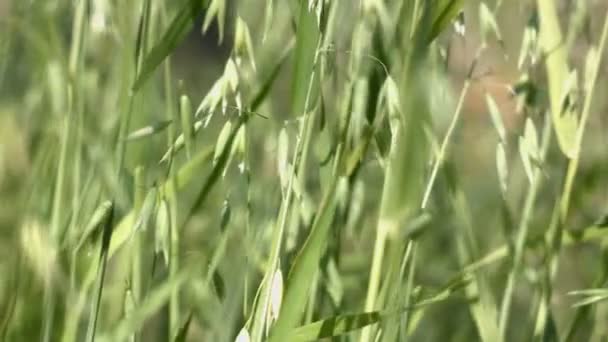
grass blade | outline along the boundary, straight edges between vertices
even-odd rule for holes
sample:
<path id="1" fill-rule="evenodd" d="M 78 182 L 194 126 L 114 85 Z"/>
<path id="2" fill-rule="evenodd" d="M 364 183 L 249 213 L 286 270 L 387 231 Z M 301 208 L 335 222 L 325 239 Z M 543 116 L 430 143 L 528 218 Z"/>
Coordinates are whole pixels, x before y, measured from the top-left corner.
<path id="1" fill-rule="evenodd" d="M 186 320 L 180 328 L 178 332 L 175 337 L 174 342 L 185 342 L 193 316 L 194 315 L 191 311 Z"/>
<path id="2" fill-rule="evenodd" d="M 113 230 L 114 206 L 115 205 L 111 204 L 105 218 L 100 252 L 98 274 L 97 278 L 98 280 L 98 284 L 96 290 L 95 300 L 90 315 L 87 333 L 87 338 L 86 340 L 91 342 L 95 341 L 95 336 L 101 301 L 108 256 L 109 247 Z"/>
<path id="3" fill-rule="evenodd" d="M 431 29 L 425 41 L 429 43 L 435 39 L 451 22 L 460 12 L 464 5 L 465 0 L 446 0 L 444 1 L 440 1 L 441 5 L 434 6 L 434 8 L 440 9 L 435 11 L 436 13 L 433 15 Z"/>
<path id="4" fill-rule="evenodd" d="M 132 91 L 135 92 L 144 84 L 160 64 L 164 61 L 166 57 L 170 55 L 180 42 L 183 40 L 193 27 L 196 17 L 203 9 L 206 0 L 187 0 L 183 7 L 172 21 L 160 40 L 145 57 L 138 74 L 132 86 Z"/>
<path id="5" fill-rule="evenodd" d="M 563 41 L 556 10 L 554 0 L 538 0 L 537 3 L 540 22 L 540 43 L 546 56 L 546 68 L 548 77 L 551 113 L 554 127 L 559 145 L 562 152 L 569 158 L 575 158 L 575 153 L 576 133 L 578 124 L 576 114 L 569 108 L 563 108 L 561 101 L 565 84 L 569 73 L 567 61 L 567 52 Z"/>
<path id="6" fill-rule="evenodd" d="M 318 263 L 326 243 L 326 239 L 333 217 L 335 209 L 335 194 L 336 180 L 329 186 L 321 204 L 311 230 L 311 232 L 294 262 L 288 276 L 287 286 L 280 313 L 277 321 L 271 332 L 270 341 L 284 341 L 290 338 L 289 331 L 298 324 L 304 311 L 311 282 L 309 281 L 310 275 L 314 273 L 318 267 Z"/>

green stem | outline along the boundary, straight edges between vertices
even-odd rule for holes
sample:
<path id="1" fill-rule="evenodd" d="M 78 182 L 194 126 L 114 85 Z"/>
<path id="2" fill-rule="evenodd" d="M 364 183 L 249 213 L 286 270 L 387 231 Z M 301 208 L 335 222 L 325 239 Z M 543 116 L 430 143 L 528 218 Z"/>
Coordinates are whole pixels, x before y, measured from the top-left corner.
<path id="1" fill-rule="evenodd" d="M 504 292 L 499 321 L 499 329 L 501 341 L 506 341 L 506 333 L 516 278 L 521 268 L 524 247 L 528 235 L 528 231 L 534 209 L 535 202 L 542 183 L 543 175 L 543 171 L 537 167 L 534 172 L 533 178 L 525 200 L 522 217 L 521 218 L 516 239 L 513 257 L 513 265 L 509 274 Z M 546 116 L 543 134 L 543 141 L 541 147 L 541 164 L 545 160 L 551 141 L 551 120 Z"/>
<path id="2" fill-rule="evenodd" d="M 261 339 L 262 326 L 266 319 L 270 302 L 271 281 L 278 266 L 278 261 L 288 216 L 291 211 L 291 205 L 293 194 L 293 186 L 297 170 L 301 161 L 302 151 L 309 149 L 310 141 L 310 135 L 306 141 L 305 132 L 310 120 L 314 120 L 314 112 L 309 112 L 310 102 L 316 74 L 315 70 L 317 65 L 322 40 L 320 38 L 317 43 L 312 66 L 313 72 L 309 81 L 304 102 L 303 113 L 304 118 L 300 126 L 295 150 L 292 162 L 292 171 L 288 183 L 285 198 L 281 205 L 279 217 L 273 236 L 268 268 L 263 280 L 263 286 L 259 309 L 258 318 L 255 322 L 252 331 L 252 341 L 257 342 Z"/>
<path id="3" fill-rule="evenodd" d="M 88 0 L 80 0 L 77 7 L 73 22 L 71 48 L 68 68 L 69 68 L 69 78 L 67 86 L 68 94 L 68 106 L 67 115 L 64 116 L 60 154 L 54 192 L 51 220 L 51 236 L 55 245 L 59 246 L 64 233 L 61 222 L 63 210 L 64 196 L 64 183 L 67 175 L 66 171 L 66 167 L 68 156 L 68 151 L 72 128 L 72 123 L 75 110 L 74 89 L 78 86 L 77 81 L 78 76 L 82 67 L 84 44 L 86 33 L 86 18 L 88 6 Z M 55 306 L 55 295 L 53 287 L 53 279 L 50 279 L 45 286 L 44 296 L 45 308 L 45 312 L 43 320 L 42 341 L 46 342 L 51 340 L 53 331 Z"/>
<path id="4" fill-rule="evenodd" d="M 180 244 L 178 222 L 177 181 L 177 175 L 173 160 L 173 154 L 170 158 L 169 180 L 171 185 L 169 193 L 165 194 L 169 205 L 170 220 L 169 269 L 169 282 L 177 277 L 179 269 Z M 176 101 L 173 91 L 172 84 L 172 78 L 171 57 L 167 56 L 164 65 L 164 85 L 165 99 L 167 104 L 166 109 L 166 119 L 177 123 L 177 114 L 174 109 Z M 169 327 L 168 338 L 171 339 L 177 334 L 181 323 L 180 310 L 179 288 L 173 288 L 169 300 Z M 171 125 L 168 130 L 167 141 L 168 148 L 173 151 L 172 146 L 175 139 L 175 126 Z M 160 2 L 160 20 L 162 24 L 168 22 L 167 9 L 164 2 Z"/>
<path id="5" fill-rule="evenodd" d="M 465 98 L 470 86 L 470 79 L 467 79 L 465 82 L 461 91 L 454 115 L 443 140 L 431 173 L 431 175 L 426 188 L 421 205 L 422 210 L 426 208 L 439 168 L 445 159 L 447 147 L 454 130 L 460 118 Z"/>

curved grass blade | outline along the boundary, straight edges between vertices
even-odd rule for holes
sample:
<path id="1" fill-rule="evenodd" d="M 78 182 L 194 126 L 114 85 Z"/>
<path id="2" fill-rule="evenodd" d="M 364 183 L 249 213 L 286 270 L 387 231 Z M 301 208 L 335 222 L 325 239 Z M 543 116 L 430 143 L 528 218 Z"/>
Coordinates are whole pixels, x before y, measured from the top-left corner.
<path id="1" fill-rule="evenodd" d="M 310 100 L 317 91 L 313 82 L 316 62 L 318 55 L 317 51 L 321 34 L 317 25 L 315 14 L 304 0 L 299 5 L 296 43 L 294 76 L 291 87 L 291 113 L 292 117 L 304 114 L 305 122 L 309 119 L 311 114 L 307 114 L 310 106 Z M 268 312 L 270 301 L 270 281 L 278 265 L 278 255 L 286 224 L 291 198 L 291 185 L 296 177 L 296 172 L 293 172 L 287 187 L 288 191 L 282 203 L 275 231 L 272 238 L 269 262 L 262 282 L 260 286 L 260 300 L 252 314 L 251 337 L 254 342 L 260 341 L 263 334 L 263 327 L 267 326 Z M 304 302 L 307 297 L 309 282 L 305 279 L 301 281 L 293 281 L 293 289 L 292 294 L 286 293 L 285 302 L 283 302 L 278 319 L 271 331 L 270 340 L 284 341 L 288 331 L 297 325 L 304 308 Z M 293 166 L 294 170 L 298 170 L 298 176 L 301 176 L 305 169 L 306 156 L 302 157 L 303 164 L 299 164 L 296 159 L 301 151 L 306 151 L 312 134 L 301 132 L 303 139 L 296 145 Z M 317 244 L 313 243 L 307 257 L 303 258 L 303 264 L 293 268 L 298 270 L 298 279 L 301 279 L 300 269 L 315 269 L 318 261 L 315 255 Z M 309 120 L 305 126 L 312 127 L 313 120 Z M 287 288 L 292 283 L 288 280 Z M 325 234 L 317 234 L 317 236 L 325 236 Z M 311 236 L 315 234 L 311 231 Z"/>
<path id="2" fill-rule="evenodd" d="M 447 300 L 452 297 L 455 293 L 464 289 L 472 280 L 468 277 L 456 277 L 437 290 L 434 294 L 421 300 L 410 306 L 398 309 L 381 311 L 375 311 L 353 314 L 340 315 L 318 321 L 293 329 L 290 334 L 288 340 L 291 341 L 311 341 L 326 338 L 332 338 L 379 322 L 393 316 L 402 314 L 407 311 L 423 310 L 427 307 Z"/>
<path id="3" fill-rule="evenodd" d="M 175 337 L 174 342 L 185 342 L 189 328 L 191 322 L 193 317 L 193 312 L 190 312 L 186 320 L 179 330 Z"/>
<path id="4" fill-rule="evenodd" d="M 270 341 L 282 341 L 289 340 L 289 331 L 295 327 L 298 323 L 304 310 L 311 282 L 309 278 L 315 273 L 324 247 L 325 247 L 326 239 L 333 217 L 335 210 L 335 190 L 338 182 L 334 178 L 325 195 L 312 227 L 311 232 L 295 260 L 289 273 L 284 300 L 283 300 L 279 316 L 277 321 L 271 332 Z"/>
<path id="5" fill-rule="evenodd" d="M 256 111 L 262 103 L 267 96 L 270 90 L 282 67 L 289 56 L 292 49 L 294 45 L 293 39 L 288 45 L 279 58 L 277 63 L 270 72 L 269 76 L 267 78 L 252 100 L 250 106 L 250 111 Z"/>
<path id="6" fill-rule="evenodd" d="M 302 1 L 300 7 L 299 25 L 297 31 L 295 56 L 296 56 L 294 72 L 294 79 L 292 83 L 291 92 L 292 96 L 291 101 L 291 115 L 296 116 L 305 113 L 308 109 L 304 108 L 308 92 L 309 85 L 313 74 L 314 63 L 317 43 L 320 35 L 314 13 L 307 8 L 306 2 Z"/>
<path id="7" fill-rule="evenodd" d="M 429 33 L 426 39 L 426 42 L 429 43 L 435 39 L 451 22 L 458 15 L 462 9 L 464 4 L 464 0 L 449 0 L 447 1 L 442 1 L 446 3 L 441 7 L 437 4 L 436 8 L 442 8 L 433 15 L 432 20 L 431 28 Z"/>
<path id="8" fill-rule="evenodd" d="M 132 91 L 135 92 L 144 84 L 154 71 L 188 34 L 194 25 L 196 17 L 203 9 L 206 0 L 188 0 L 173 20 L 159 41 L 145 57 L 140 70 L 132 87 Z"/>
<path id="9" fill-rule="evenodd" d="M 540 22 L 540 42 L 544 54 L 546 54 L 546 68 L 548 77 L 550 101 L 553 125 L 557 136 L 560 149 L 569 158 L 575 158 L 576 133 L 578 125 L 576 114 L 572 109 L 568 108 L 564 110 L 562 103 L 563 92 L 568 76 L 567 52 L 562 37 L 556 10 L 555 5 L 553 0 L 538 0 L 537 3 Z"/>

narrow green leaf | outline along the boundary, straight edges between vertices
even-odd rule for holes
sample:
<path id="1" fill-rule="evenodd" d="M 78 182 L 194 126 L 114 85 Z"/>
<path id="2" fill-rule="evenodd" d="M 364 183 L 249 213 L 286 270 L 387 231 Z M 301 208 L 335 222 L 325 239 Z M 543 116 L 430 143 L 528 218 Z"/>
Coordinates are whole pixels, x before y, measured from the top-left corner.
<path id="1" fill-rule="evenodd" d="M 308 110 L 304 107 L 310 82 L 313 75 L 314 59 L 316 52 L 317 44 L 320 34 L 318 30 L 315 15 L 310 9 L 308 5 L 308 1 L 301 1 L 299 7 L 300 14 L 299 17 L 296 41 L 294 76 L 291 89 L 291 115 L 295 117 L 301 115 Z"/>
<path id="2" fill-rule="evenodd" d="M 278 62 L 274 66 L 258 91 L 251 101 L 250 108 L 251 111 L 256 111 L 262 103 L 267 96 L 282 67 L 289 56 L 292 49 L 295 41 L 291 40 L 287 47 L 282 53 L 278 59 Z"/>
<path id="3" fill-rule="evenodd" d="M 429 34 L 425 40 L 428 44 L 435 39 L 452 21 L 461 11 L 464 5 L 465 1 L 463 0 L 443 0 L 445 1 L 440 1 L 433 5 L 433 13 L 431 28 Z"/>
<path id="4" fill-rule="evenodd" d="M 93 342 L 95 339 L 97 324 L 103 291 L 103 287 L 107 265 L 107 263 L 109 248 L 114 226 L 113 224 L 114 214 L 114 206 L 112 202 L 105 217 L 99 259 L 99 266 L 97 270 L 97 286 L 95 290 L 94 304 L 91 310 L 87 332 L 87 341 Z"/>
<path id="5" fill-rule="evenodd" d="M 170 55 L 177 46 L 187 35 L 191 30 L 195 22 L 196 18 L 201 12 L 206 2 L 205 0 L 187 0 L 182 8 L 173 20 L 161 38 L 158 42 L 147 55 L 144 60 L 141 68 L 132 87 L 132 91 L 135 92 L 143 85 L 160 64 L 164 61 L 166 57 Z"/>
<path id="6" fill-rule="evenodd" d="M 550 101 L 553 125 L 556 133 L 561 151 L 569 158 L 574 158 L 576 150 L 576 134 L 578 125 L 576 112 L 569 110 L 563 113 L 562 108 L 561 98 L 566 79 L 568 75 L 567 52 L 563 40 L 554 0 L 537 0 L 540 26 L 540 41 L 546 60 L 546 68 L 548 77 Z"/>
<path id="7" fill-rule="evenodd" d="M 146 0 L 142 2 L 142 9 L 140 15 L 138 26 L 137 36 L 135 44 L 135 58 L 134 58 L 136 70 L 139 66 L 142 54 L 146 52 L 147 48 L 147 34 L 150 20 L 151 8 L 150 3 L 151 5 L 151 0 Z"/>
<path id="8" fill-rule="evenodd" d="M 317 271 L 319 261 L 323 250 L 327 241 L 327 236 L 334 215 L 337 181 L 333 180 L 323 198 L 312 226 L 309 235 L 294 261 L 288 276 L 286 289 L 279 316 L 271 332 L 270 339 L 271 342 L 289 340 L 289 331 L 295 327 L 299 322 L 305 306 L 311 284 L 309 279 L 311 275 Z"/>
<path id="9" fill-rule="evenodd" d="M 186 320 L 180 328 L 176 335 L 174 339 L 174 342 L 185 342 L 189 329 L 191 322 L 193 318 L 193 314 L 194 313 L 190 312 Z"/>
<path id="10" fill-rule="evenodd" d="M 591 289 L 575 290 L 568 292 L 569 295 L 573 295 L 594 296 L 608 296 L 608 289 L 604 288 L 589 288 Z"/>
<path id="11" fill-rule="evenodd" d="M 606 293 L 602 293 L 604 294 L 593 295 L 585 294 L 584 296 L 585 298 L 579 301 L 578 301 L 571 306 L 575 307 L 579 307 L 591 305 L 604 301 L 608 299 L 608 294 Z"/>

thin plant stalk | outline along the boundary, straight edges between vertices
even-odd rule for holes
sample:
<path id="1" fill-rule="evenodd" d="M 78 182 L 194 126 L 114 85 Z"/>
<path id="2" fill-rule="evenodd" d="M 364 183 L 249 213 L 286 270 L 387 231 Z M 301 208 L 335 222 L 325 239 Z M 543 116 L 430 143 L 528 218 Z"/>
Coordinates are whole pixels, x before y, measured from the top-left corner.
<path id="1" fill-rule="evenodd" d="M 64 184 L 67 173 L 66 167 L 68 156 L 68 149 L 72 132 L 72 125 L 74 113 L 74 99 L 68 97 L 68 111 L 64 118 L 60 154 L 56 179 L 51 219 L 51 236 L 56 246 L 59 246 L 63 234 L 62 230 L 61 217 L 63 212 L 64 194 Z M 84 52 L 84 43 L 86 40 L 87 24 L 88 0 L 79 0 L 73 23 L 73 30 L 69 63 L 69 72 L 72 77 L 72 81 L 67 82 L 68 94 L 73 93 L 74 86 L 73 83 L 79 73 L 82 66 L 82 59 Z M 54 322 L 55 300 L 55 294 L 53 288 L 53 280 L 51 279 L 45 286 L 44 296 L 45 308 L 45 314 L 43 319 L 42 340 L 46 342 L 51 340 Z"/>
<path id="2" fill-rule="evenodd" d="M 114 205 L 113 202 L 103 225 L 102 240 L 100 247 L 100 253 L 98 271 L 97 279 L 98 283 L 94 293 L 93 306 L 90 312 L 90 318 L 88 323 L 87 336 L 86 341 L 94 342 L 101 303 L 103 288 L 107 265 L 109 244 L 111 237 L 113 226 L 113 219 Z"/>
<path id="3" fill-rule="evenodd" d="M 426 209 L 430 196 L 438 171 L 446 156 L 447 147 L 461 115 L 465 97 L 466 97 L 471 81 L 468 77 L 464 84 L 459 97 L 455 111 L 445 136 L 441 145 L 431 172 L 430 178 L 427 184 L 421 204 L 421 209 Z"/>
<path id="4" fill-rule="evenodd" d="M 278 264 L 279 255 L 285 230 L 288 215 L 291 211 L 291 205 L 293 194 L 293 186 L 295 179 L 295 171 L 301 160 L 302 151 L 310 146 L 310 135 L 308 140 L 304 141 L 305 131 L 309 121 L 314 119 L 314 112 L 309 112 L 305 109 L 309 108 L 310 97 L 315 80 L 315 73 L 313 73 L 310 80 L 304 104 L 304 118 L 300 126 L 300 129 L 292 162 L 293 168 L 287 186 L 287 190 L 285 198 L 282 204 L 279 218 L 271 247 L 270 262 L 267 273 L 263 281 L 264 285 L 261 300 L 262 317 L 264 318 L 267 315 L 267 309 L 270 303 L 270 294 L 271 288 L 270 283 Z M 320 39 L 313 64 L 315 66 L 319 55 L 319 45 L 321 41 Z M 261 331 L 262 326 L 254 327 L 254 332 L 258 329 Z M 257 341 L 255 334 L 252 341 Z M 266 321 L 264 319 L 258 321 Z"/>
<path id="5" fill-rule="evenodd" d="M 507 284 L 504 291 L 500 312 L 499 325 L 500 340 L 505 342 L 512 301 L 516 278 L 521 270 L 524 249 L 532 216 L 535 206 L 536 199 L 542 184 L 543 177 L 543 171 L 538 167 L 536 167 L 532 177 L 532 181 L 525 199 L 522 215 L 519 225 L 513 253 L 513 264 L 507 280 Z M 541 146 L 541 163 L 544 161 L 548 152 L 551 140 L 551 121 L 549 117 L 545 117 L 543 133 L 543 140 Z"/>
<path id="6" fill-rule="evenodd" d="M 177 189 L 177 183 L 176 174 L 173 161 L 170 164 L 169 177 L 172 185 L 168 188 L 173 189 L 167 197 L 169 202 L 170 224 L 170 241 L 169 276 L 169 280 L 176 278 L 179 270 L 180 244 L 178 225 L 178 209 L 177 194 L 174 189 Z M 169 302 L 169 339 L 176 335 L 181 321 L 180 308 L 180 298 L 178 288 L 173 288 Z M 172 89 L 171 82 L 172 71 L 169 56 L 164 65 L 164 72 L 165 94 L 167 101 L 167 119 L 177 120 L 173 104 L 175 100 Z M 168 146 L 171 147 L 175 138 L 175 131 L 174 126 L 170 126 L 168 132 Z M 163 3 L 163 17 L 167 14 Z"/>

